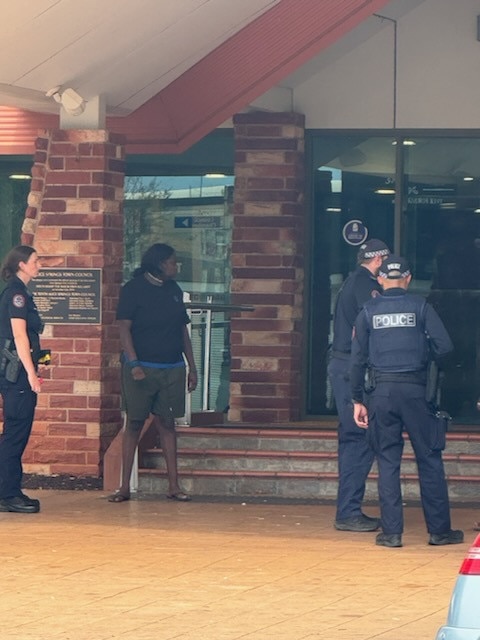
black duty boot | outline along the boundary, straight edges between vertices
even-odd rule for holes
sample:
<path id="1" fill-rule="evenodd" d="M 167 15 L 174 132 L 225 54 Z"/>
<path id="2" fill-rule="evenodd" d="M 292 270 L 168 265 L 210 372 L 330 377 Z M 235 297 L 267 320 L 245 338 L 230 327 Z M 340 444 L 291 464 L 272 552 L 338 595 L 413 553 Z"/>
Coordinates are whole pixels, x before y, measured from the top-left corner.
<path id="1" fill-rule="evenodd" d="M 462 530 L 450 530 L 449 532 L 442 534 L 430 534 L 430 536 L 428 544 L 437 546 L 464 543 L 464 534 Z"/>
<path id="2" fill-rule="evenodd" d="M 334 524 L 335 529 L 342 531 L 359 532 L 367 532 L 376 531 L 380 526 L 380 521 L 378 518 L 374 518 L 361 514 L 360 515 L 351 517 L 343 520 L 336 520 Z"/>
<path id="3" fill-rule="evenodd" d="M 391 534 L 379 533 L 376 537 L 376 545 L 394 548 L 403 546 L 402 542 L 402 538 L 401 534 Z"/>
<path id="4" fill-rule="evenodd" d="M 40 504 L 38 500 L 34 500 L 26 499 L 22 496 L 16 496 L 12 498 L 4 499 L 0 500 L 0 512 L 29 513 L 36 513 L 40 511 Z"/>

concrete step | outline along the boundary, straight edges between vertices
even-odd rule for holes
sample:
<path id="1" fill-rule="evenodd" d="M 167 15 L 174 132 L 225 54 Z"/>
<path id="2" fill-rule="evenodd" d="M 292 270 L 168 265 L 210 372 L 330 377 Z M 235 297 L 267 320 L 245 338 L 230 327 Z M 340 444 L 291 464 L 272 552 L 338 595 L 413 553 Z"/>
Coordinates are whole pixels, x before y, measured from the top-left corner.
<path id="1" fill-rule="evenodd" d="M 283 471 L 292 472 L 298 471 L 329 472 L 335 473 L 337 469 L 337 453 L 319 451 L 315 452 L 251 450 L 247 451 L 213 449 L 195 450 L 182 447 L 179 451 L 178 466 L 180 470 L 196 469 L 201 471 L 210 469 L 223 470 L 248 471 L 260 468 L 265 471 L 279 472 Z M 480 456 L 474 455 L 452 454 L 445 453 L 443 457 L 447 475 L 474 476 L 480 473 Z M 160 449 L 151 449 L 144 452 L 142 458 L 142 467 L 148 469 L 165 469 L 165 462 Z M 413 451 L 403 454 L 401 472 L 406 475 L 416 475 L 417 469 Z M 376 471 L 375 463 L 372 470 Z"/>
<path id="2" fill-rule="evenodd" d="M 337 441 L 335 432 L 328 430 L 301 432 L 297 430 L 200 428 L 178 428 L 178 458 L 179 472 L 185 489 L 195 495 L 228 496 L 248 496 L 284 498 L 335 500 L 337 488 Z M 451 501 L 470 501 L 477 498 L 480 487 L 480 434 L 449 433 L 444 459 Z M 161 449 L 148 449 L 140 454 L 139 489 L 149 493 L 162 493 L 166 492 L 165 466 Z M 403 494 L 405 499 L 419 499 L 417 470 L 410 444 L 406 438 L 402 469 Z M 374 464 L 366 486 L 366 500 L 377 500 L 377 470 Z"/>

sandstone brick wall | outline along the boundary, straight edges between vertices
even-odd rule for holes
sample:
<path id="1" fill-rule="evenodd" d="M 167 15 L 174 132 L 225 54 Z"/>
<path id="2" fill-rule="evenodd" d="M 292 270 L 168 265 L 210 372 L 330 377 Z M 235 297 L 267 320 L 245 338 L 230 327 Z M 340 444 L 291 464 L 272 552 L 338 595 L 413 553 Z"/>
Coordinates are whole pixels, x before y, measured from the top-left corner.
<path id="1" fill-rule="evenodd" d="M 243 312 L 240 317 L 231 318 L 231 390 L 229 419 L 233 421 L 267 423 L 299 420 L 301 411 L 301 361 L 303 329 L 304 234 L 304 116 L 293 113 L 258 113 L 239 114 L 234 118 L 235 138 L 235 175 L 232 256 L 232 303 L 254 305 L 255 312 Z"/>
<path id="2" fill-rule="evenodd" d="M 67 268 L 101 268 L 102 324 L 83 324 L 47 325 L 42 341 L 42 347 L 52 349 L 53 363 L 39 395 L 33 432 L 23 459 L 25 472 L 44 475 L 69 474 L 77 477 L 101 475 L 103 453 L 120 427 L 118 357 L 120 348 L 117 330 L 114 325 L 115 308 L 122 279 L 123 245 L 123 217 L 124 149 L 122 137 L 104 131 L 69 130 L 44 131 L 37 139 L 30 192 L 21 243 L 33 245 L 44 260 L 44 266 Z"/>

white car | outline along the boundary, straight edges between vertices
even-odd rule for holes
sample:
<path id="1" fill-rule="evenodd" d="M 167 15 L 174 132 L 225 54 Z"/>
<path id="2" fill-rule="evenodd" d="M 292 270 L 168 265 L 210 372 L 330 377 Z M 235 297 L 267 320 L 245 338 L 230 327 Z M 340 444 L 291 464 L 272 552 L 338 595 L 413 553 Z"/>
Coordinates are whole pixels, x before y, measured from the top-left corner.
<path id="1" fill-rule="evenodd" d="M 480 535 L 478 535 L 462 563 L 452 595 L 446 624 L 440 628 L 436 636 L 436 640 L 480 640 Z"/>

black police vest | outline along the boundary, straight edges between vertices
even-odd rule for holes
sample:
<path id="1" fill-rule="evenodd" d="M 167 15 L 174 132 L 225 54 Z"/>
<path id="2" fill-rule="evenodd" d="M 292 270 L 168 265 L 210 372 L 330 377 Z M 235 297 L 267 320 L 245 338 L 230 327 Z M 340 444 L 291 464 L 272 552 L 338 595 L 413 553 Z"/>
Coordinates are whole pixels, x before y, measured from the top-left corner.
<path id="1" fill-rule="evenodd" d="M 379 296 L 370 301 L 364 308 L 367 315 L 370 331 L 369 338 L 369 364 L 375 370 L 387 372 L 404 372 L 419 371 L 426 368 L 428 360 L 428 340 L 426 335 L 424 318 L 425 312 L 425 301 L 422 297 L 407 294 L 398 296 Z"/>

